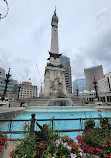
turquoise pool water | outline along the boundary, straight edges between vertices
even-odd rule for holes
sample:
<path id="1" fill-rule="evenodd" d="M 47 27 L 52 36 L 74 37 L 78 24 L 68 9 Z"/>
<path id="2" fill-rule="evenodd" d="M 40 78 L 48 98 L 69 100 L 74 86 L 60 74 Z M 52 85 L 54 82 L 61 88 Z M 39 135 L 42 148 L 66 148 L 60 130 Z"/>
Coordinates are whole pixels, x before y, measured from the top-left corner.
<path id="1" fill-rule="evenodd" d="M 36 112 L 39 109 L 36 110 L 36 108 L 28 108 L 24 113 L 16 118 L 16 120 L 27 120 L 31 118 L 31 114 L 34 113 L 35 113 L 36 116 L 35 117 L 37 120 L 42 119 L 53 119 L 51 118 L 60 119 L 66 119 L 83 118 L 94 118 L 99 117 L 99 113 L 100 114 L 104 117 L 111 117 L 111 113 L 100 112 L 96 111 L 87 111 L 88 109 L 90 110 L 90 108 L 79 108 L 73 108 L 73 112 L 69 111 L 71 112 L 54 112 L 56 110 L 59 110 L 56 108 L 57 109 L 53 108 L 53 111 L 53 112 L 49 112 L 45 112 L 46 109 L 46 111 L 49 109 L 47 108 L 39 108 L 40 110 L 41 111 L 43 110 L 43 112 Z M 81 129 L 81 127 L 84 128 L 84 121 L 81 122 L 81 125 L 79 120 L 67 120 L 63 121 L 54 121 L 54 130 L 58 130 L 75 129 Z M 25 122 L 14 122 L 13 121 L 12 126 L 13 131 L 22 130 Z M 81 132 L 63 132 L 65 133 L 61 133 L 61 135 L 67 135 L 72 138 L 73 138 L 74 140 L 77 135 L 83 133 Z M 11 138 L 17 138 L 24 137 L 24 135 L 22 134 L 14 134 L 12 135 L 7 135 Z M 9 128 L 9 123 L 6 123 L 2 128 L 2 130 L 7 131 Z M 50 124 L 51 126 L 51 122 L 49 121 L 44 121 L 46 122 L 40 121 L 38 121 L 40 125 L 46 124 Z M 98 123 L 100 122 L 96 121 L 95 120 L 96 124 L 100 124 Z M 37 127 L 34 129 L 39 130 L 39 128 Z M 69 110 L 67 108 L 63 110 Z M 48 108 L 50 109 L 52 110 L 52 108 Z M 34 112 L 30 112 L 33 111 L 35 111 Z M 74 109 L 75 109 L 75 113 L 74 110 Z M 71 108 L 70 110 L 72 110 Z M 81 113 L 80 111 L 81 109 Z M 60 107 L 59 109 L 60 110 Z"/>

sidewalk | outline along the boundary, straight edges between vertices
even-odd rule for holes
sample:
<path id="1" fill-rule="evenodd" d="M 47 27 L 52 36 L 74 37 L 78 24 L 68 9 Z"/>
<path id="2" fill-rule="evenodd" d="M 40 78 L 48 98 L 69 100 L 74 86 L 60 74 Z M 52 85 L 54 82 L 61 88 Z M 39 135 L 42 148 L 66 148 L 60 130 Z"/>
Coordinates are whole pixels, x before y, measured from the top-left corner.
<path id="1" fill-rule="evenodd" d="M 4 150 L 4 153 L 2 158 L 10 158 L 10 155 L 9 157 L 11 150 L 12 152 L 13 148 L 15 148 L 16 145 L 20 144 L 21 141 L 17 141 L 13 140 L 15 141 L 8 141 L 8 144 L 7 149 Z"/>

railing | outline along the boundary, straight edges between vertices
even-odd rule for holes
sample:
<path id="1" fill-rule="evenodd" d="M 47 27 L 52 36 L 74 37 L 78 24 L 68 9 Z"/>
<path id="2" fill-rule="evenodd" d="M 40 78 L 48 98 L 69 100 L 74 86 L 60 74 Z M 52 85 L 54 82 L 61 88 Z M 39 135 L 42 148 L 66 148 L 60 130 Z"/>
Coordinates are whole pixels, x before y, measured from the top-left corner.
<path id="1" fill-rule="evenodd" d="M 61 132 L 59 133 L 64 132 L 78 132 L 83 131 L 84 127 L 82 126 L 83 120 L 93 119 L 97 120 L 100 118 L 78 118 L 70 119 L 72 118 L 66 119 L 54 119 L 56 118 L 48 119 L 35 119 L 34 117 L 34 125 L 37 120 L 37 122 L 44 121 L 50 121 L 51 123 L 51 127 L 54 132 Z M 55 130 L 53 129 L 54 125 L 54 121 L 77 121 L 75 120 L 79 120 L 80 124 L 80 129 L 67 129 L 61 130 L 59 129 Z M 18 131 L 13 131 L 12 126 L 13 126 L 13 122 L 29 122 L 33 119 L 27 120 L 16 120 L 12 119 L 14 120 L 0 120 L 0 124 L 1 122 L 2 124 L 7 122 L 8 124 L 8 130 L 6 131 L 2 131 L 3 133 L 10 134 L 23 134 L 26 132 L 24 131 L 20 131 L 16 130 Z M 106 117 L 109 119 L 111 119 L 111 117 Z"/>

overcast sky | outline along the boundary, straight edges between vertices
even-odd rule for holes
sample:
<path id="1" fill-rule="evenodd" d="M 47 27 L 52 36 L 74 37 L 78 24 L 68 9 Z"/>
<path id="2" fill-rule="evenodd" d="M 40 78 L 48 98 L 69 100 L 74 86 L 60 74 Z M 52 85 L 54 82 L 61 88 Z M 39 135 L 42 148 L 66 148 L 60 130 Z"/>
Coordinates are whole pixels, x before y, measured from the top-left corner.
<path id="1" fill-rule="evenodd" d="M 11 72 L 12 78 L 17 80 L 19 83 L 23 81 L 28 81 L 29 78 L 31 78 L 32 83 L 40 87 L 40 77 L 43 83 L 44 77 L 45 67 L 47 63 L 47 58 L 49 57 L 48 50 L 50 50 L 51 36 L 51 19 L 56 5 L 57 15 L 59 19 L 59 52 L 62 53 L 70 58 L 72 71 L 72 80 L 79 78 L 84 78 L 84 68 L 86 68 L 102 64 L 103 68 L 104 74 L 111 71 L 111 0 L 7 0 L 9 7 L 9 12 L 6 18 L 0 21 L 0 67 L 4 68 L 7 72 L 9 67 L 11 68 Z M 0 12 L 2 15 L 5 14 L 6 8 L 4 1 L 0 0 Z M 37 71 L 36 63 L 38 66 L 39 72 Z"/>

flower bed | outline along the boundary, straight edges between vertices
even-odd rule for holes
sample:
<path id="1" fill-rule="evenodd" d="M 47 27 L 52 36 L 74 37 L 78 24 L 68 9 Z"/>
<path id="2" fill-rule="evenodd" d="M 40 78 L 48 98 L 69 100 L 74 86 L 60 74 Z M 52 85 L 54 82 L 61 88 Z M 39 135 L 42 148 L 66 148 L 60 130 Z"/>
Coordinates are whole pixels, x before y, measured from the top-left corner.
<path id="1" fill-rule="evenodd" d="M 57 134 L 55 134 L 50 130 L 52 129 L 47 128 L 48 126 L 46 125 L 44 126 L 43 126 L 45 130 L 40 131 L 36 132 L 33 134 L 28 135 L 23 141 L 23 142 L 14 149 L 13 150 L 10 154 L 10 158 L 81 158 L 85 156 L 85 155 L 79 145 L 72 139 L 67 136 L 61 137 Z"/>
<path id="2" fill-rule="evenodd" d="M 6 135 L 2 135 L 4 134 L 0 131 L 0 156 L 2 157 L 3 152 L 4 150 L 7 146 L 7 140 L 8 140 Z"/>
<path id="3" fill-rule="evenodd" d="M 77 158 L 75 157 L 80 158 L 81 158 L 86 155 L 83 153 L 83 151 L 77 143 L 72 139 L 67 136 L 62 136 L 64 137 L 60 137 L 54 141 L 52 145 L 49 145 L 47 149 L 44 153 L 44 154 L 43 158 L 46 158 L 46 154 L 48 157 L 49 153 L 51 157 L 56 158 L 60 158 L 58 157 L 65 158 Z"/>
<path id="4" fill-rule="evenodd" d="M 93 154 L 97 155 L 102 158 L 111 158 L 111 129 L 106 118 L 104 119 L 105 118 L 100 118 L 100 126 L 94 128 L 94 125 L 91 129 L 90 127 L 92 126 L 89 125 L 87 125 L 82 135 L 83 136 L 79 135 L 75 138 L 77 139 L 79 144 L 83 150 L 84 152 Z M 91 121 L 89 122 L 90 124 L 91 122 Z M 87 123 L 88 124 L 88 120 Z"/>
<path id="5" fill-rule="evenodd" d="M 72 139 L 67 136 L 61 137 L 55 136 L 52 138 L 51 138 L 49 142 L 42 140 L 35 135 L 34 136 L 30 136 L 25 139 L 21 144 L 16 147 L 16 149 L 13 149 L 11 153 L 10 154 L 10 158 L 22 158 L 20 157 L 27 158 L 81 158 L 85 155 L 79 145 Z"/>

